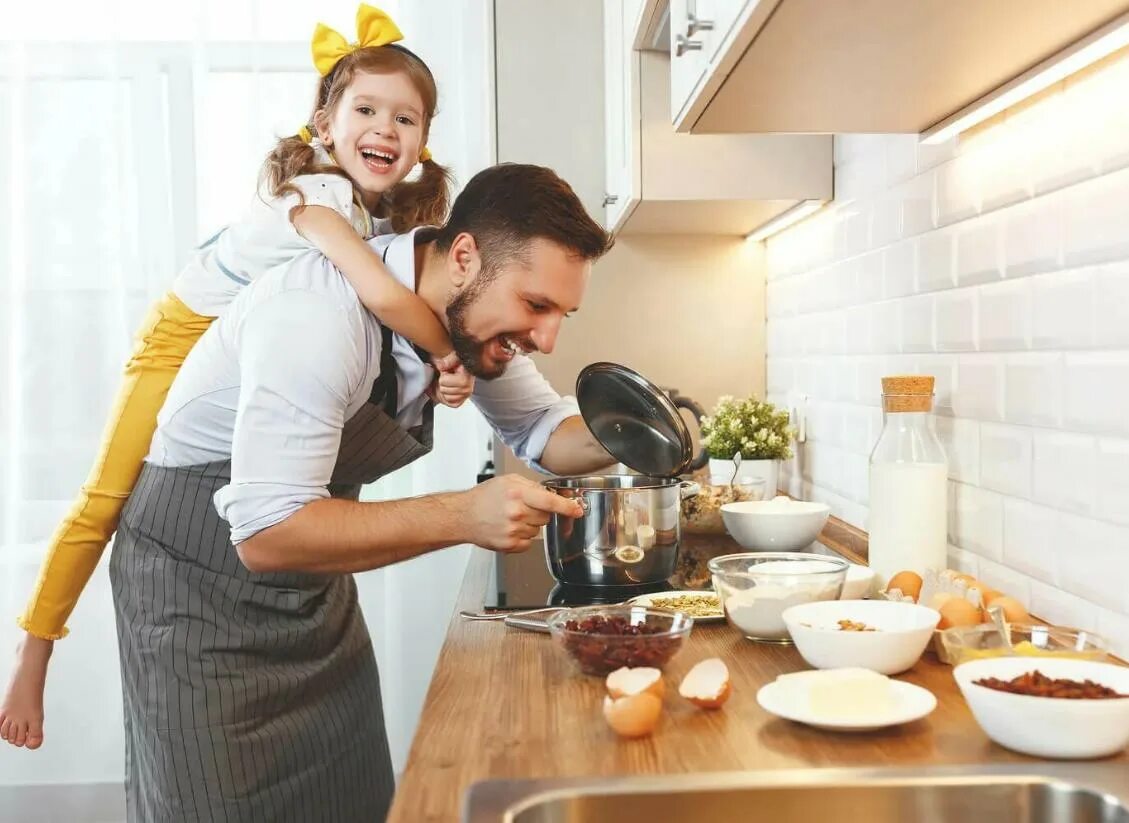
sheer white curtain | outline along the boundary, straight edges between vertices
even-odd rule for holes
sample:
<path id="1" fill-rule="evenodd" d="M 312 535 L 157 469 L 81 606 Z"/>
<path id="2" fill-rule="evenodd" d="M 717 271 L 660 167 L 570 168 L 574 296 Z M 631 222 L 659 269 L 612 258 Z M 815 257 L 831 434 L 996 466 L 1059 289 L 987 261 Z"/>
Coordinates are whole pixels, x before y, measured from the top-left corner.
<path id="1" fill-rule="evenodd" d="M 7 681 L 18 631 L 13 623 L 30 592 L 47 539 L 85 476 L 132 336 L 148 304 L 165 290 L 192 247 L 230 219 L 251 195 L 260 161 L 276 136 L 293 132 L 307 117 L 316 76 L 309 64 L 308 37 L 316 20 L 327 22 L 351 38 L 356 1 L 192 0 L 174 5 L 146 0 L 100 4 L 67 0 L 4 10 L 0 34 L 0 188 L 0 392 L 0 680 Z M 72 635 L 57 645 L 47 692 L 47 744 L 36 754 L 0 746 L 0 785 L 117 781 L 122 775 L 119 680 L 108 579 L 103 561 L 70 622 Z M 441 110 L 430 143 L 438 160 L 452 166 L 461 182 L 492 160 L 491 5 L 469 0 L 382 0 L 406 34 L 405 44 L 425 57 L 439 81 Z M 466 558 L 457 549 L 361 577 L 362 598 L 381 663 L 394 759 L 401 766 Z M 481 464 L 488 434 L 479 415 L 470 409 L 439 413 L 435 454 L 366 491 L 369 500 L 466 486 Z"/>

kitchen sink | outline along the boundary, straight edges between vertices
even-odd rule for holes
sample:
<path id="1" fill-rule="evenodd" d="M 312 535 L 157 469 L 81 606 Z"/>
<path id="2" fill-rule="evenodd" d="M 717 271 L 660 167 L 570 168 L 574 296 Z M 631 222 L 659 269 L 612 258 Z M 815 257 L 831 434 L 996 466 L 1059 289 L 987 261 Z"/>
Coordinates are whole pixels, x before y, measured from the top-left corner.
<path id="1" fill-rule="evenodd" d="M 836 823 L 881 823 L 885 821 L 934 823 L 1129 823 L 1129 768 L 1123 763 L 1047 763 L 1026 765 L 943 767 L 928 769 L 815 769 L 612 778 L 486 781 L 470 787 L 463 817 L 466 823 L 682 823 L 747 818 L 734 813 L 755 813 L 755 819 L 777 823 L 829 821 Z"/>

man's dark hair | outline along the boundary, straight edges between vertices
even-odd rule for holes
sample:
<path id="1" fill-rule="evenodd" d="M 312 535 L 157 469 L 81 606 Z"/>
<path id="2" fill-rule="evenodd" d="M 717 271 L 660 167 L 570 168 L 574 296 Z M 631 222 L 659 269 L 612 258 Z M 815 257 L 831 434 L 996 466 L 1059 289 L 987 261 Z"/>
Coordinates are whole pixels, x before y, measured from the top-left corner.
<path id="1" fill-rule="evenodd" d="M 456 198 L 449 218 L 436 237 L 436 247 L 446 253 L 460 233 L 466 232 L 474 237 L 483 259 L 484 270 L 496 269 L 500 264 L 526 256 L 529 243 L 536 238 L 548 240 L 589 261 L 599 258 L 611 248 L 614 240 L 586 211 L 572 188 L 551 169 L 537 165 L 506 163 L 487 168 L 475 175 Z"/>

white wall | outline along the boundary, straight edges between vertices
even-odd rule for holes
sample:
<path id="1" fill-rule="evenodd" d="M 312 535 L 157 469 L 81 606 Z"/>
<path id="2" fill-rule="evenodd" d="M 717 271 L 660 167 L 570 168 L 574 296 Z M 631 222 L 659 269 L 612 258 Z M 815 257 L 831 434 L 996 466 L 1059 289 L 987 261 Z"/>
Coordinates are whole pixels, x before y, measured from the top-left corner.
<path id="1" fill-rule="evenodd" d="M 788 477 L 805 495 L 831 503 L 836 514 L 861 528 L 867 523 L 867 456 L 881 429 L 880 376 L 916 372 L 936 375 L 936 424 L 950 458 L 950 562 L 1019 597 L 1046 620 L 1097 630 L 1114 640 L 1121 655 L 1129 655 L 1129 60 L 1122 56 L 945 146 L 922 146 L 914 136 L 846 136 L 836 139 L 836 197 L 833 206 L 769 242 L 767 378 L 770 398 L 782 401 L 797 393 L 809 395 L 808 446 Z"/>

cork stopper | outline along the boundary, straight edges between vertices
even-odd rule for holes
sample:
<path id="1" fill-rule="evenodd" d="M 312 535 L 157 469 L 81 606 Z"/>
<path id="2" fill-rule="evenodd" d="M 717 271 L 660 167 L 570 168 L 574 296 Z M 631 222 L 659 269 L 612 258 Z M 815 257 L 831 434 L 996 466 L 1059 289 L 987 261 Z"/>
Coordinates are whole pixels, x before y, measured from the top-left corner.
<path id="1" fill-rule="evenodd" d="M 931 412 L 935 378 L 927 375 L 906 375 L 882 377 L 883 401 L 883 409 L 887 412 Z"/>

